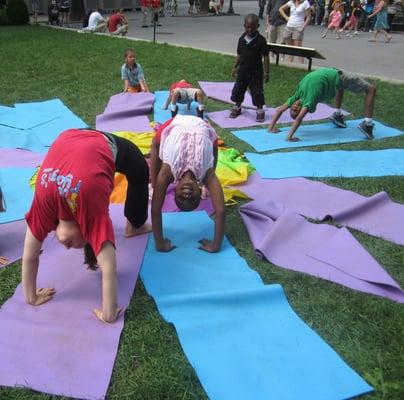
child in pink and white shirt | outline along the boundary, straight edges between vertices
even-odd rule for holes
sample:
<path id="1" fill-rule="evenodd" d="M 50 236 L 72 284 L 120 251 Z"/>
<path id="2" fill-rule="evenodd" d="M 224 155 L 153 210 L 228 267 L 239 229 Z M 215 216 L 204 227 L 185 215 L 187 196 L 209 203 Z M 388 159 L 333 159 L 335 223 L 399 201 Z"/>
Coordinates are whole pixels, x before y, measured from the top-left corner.
<path id="1" fill-rule="evenodd" d="M 217 161 L 217 135 L 214 129 L 206 122 L 198 117 L 178 115 L 161 126 L 153 140 L 151 154 L 151 181 L 153 189 L 152 206 L 152 224 L 156 250 L 166 252 L 175 248 L 168 239 L 164 238 L 163 233 L 161 212 L 168 186 L 172 182 L 176 183 L 175 192 L 175 202 L 182 211 L 192 211 L 199 205 L 201 197 L 201 186 L 204 185 L 208 189 L 215 212 L 215 231 L 213 240 L 201 239 L 199 248 L 209 252 L 219 252 L 224 235 L 225 213 L 225 208 L 223 191 L 215 172 L 215 168 Z"/>

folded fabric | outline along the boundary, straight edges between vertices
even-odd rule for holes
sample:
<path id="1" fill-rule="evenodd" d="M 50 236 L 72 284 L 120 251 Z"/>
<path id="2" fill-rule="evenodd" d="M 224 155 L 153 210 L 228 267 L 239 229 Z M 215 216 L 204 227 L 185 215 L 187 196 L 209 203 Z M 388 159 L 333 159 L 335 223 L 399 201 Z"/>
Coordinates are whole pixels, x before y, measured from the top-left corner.
<path id="1" fill-rule="evenodd" d="M 258 152 L 286 148 L 290 148 L 330 144 L 343 143 L 367 140 L 367 139 L 356 126 L 363 120 L 347 120 L 347 128 L 343 129 L 337 129 L 332 122 L 310 125 L 304 125 L 300 126 L 296 134 L 300 141 L 296 142 L 285 141 L 290 128 L 281 128 L 281 132 L 277 134 L 270 133 L 267 129 L 256 129 L 232 131 L 235 136 L 251 145 Z M 374 126 L 375 139 L 381 139 L 403 135 L 403 131 L 387 126 L 374 120 L 375 128 Z"/>
<path id="2" fill-rule="evenodd" d="M 256 122 L 256 111 L 249 109 L 242 109 L 241 115 L 236 118 L 229 118 L 230 110 L 210 112 L 207 115 L 210 119 L 222 128 L 241 128 L 262 125 L 268 125 L 270 122 L 277 108 L 266 107 L 265 118 L 263 122 Z M 329 118 L 336 109 L 323 103 L 319 103 L 315 112 L 307 114 L 304 121 L 314 121 Z M 294 121 L 286 111 L 281 117 L 278 122 L 281 123 L 291 123 Z M 344 115 L 349 114 L 345 111 L 343 111 Z"/>
<path id="3" fill-rule="evenodd" d="M 171 239 L 178 247 L 168 254 L 155 251 L 153 241 L 149 241 L 141 272 L 141 276 L 147 290 L 154 298 L 161 314 L 169 322 L 174 324 L 184 351 L 200 380 L 209 398 L 213 400 L 265 399 L 294 400 L 298 398 L 315 400 L 334 399 L 343 399 L 369 392 L 373 389 L 342 361 L 335 352 L 292 311 L 280 285 L 264 285 L 256 272 L 252 271 L 225 238 L 221 252 L 212 254 L 196 249 L 198 240 L 203 237 L 211 237 L 213 230 L 212 221 L 203 213 L 164 214 L 165 236 Z"/>
<path id="4" fill-rule="evenodd" d="M 312 224 L 296 213 L 281 210 L 271 200 L 261 199 L 246 204 L 240 207 L 240 213 L 249 233 L 253 245 L 259 255 L 281 267 L 308 274 L 346 286 L 352 289 L 388 298 L 404 304 L 404 292 L 400 287 L 345 228 L 339 229 L 330 225 Z"/>
<path id="5" fill-rule="evenodd" d="M 160 124 L 166 121 L 171 118 L 170 104 L 167 110 L 163 109 L 168 96 L 169 91 L 155 91 L 154 114 L 154 122 L 160 123 Z M 191 103 L 190 110 L 188 110 L 186 104 L 177 104 L 178 108 L 179 108 L 178 113 L 184 115 L 196 115 L 196 109 L 199 104 L 195 101 Z"/>
<path id="6" fill-rule="evenodd" d="M 113 132 L 113 134 L 120 137 L 128 140 L 135 144 L 141 151 L 143 155 L 149 154 L 151 149 L 152 140 L 155 134 L 154 131 L 150 132 L 129 132 L 121 131 L 119 132 Z"/>
<path id="7" fill-rule="evenodd" d="M 271 199 L 281 210 L 292 211 L 310 218 L 321 220 L 329 217 L 339 224 L 353 228 L 374 236 L 380 237 L 398 244 L 404 245 L 404 226 L 401 222 L 404 218 L 404 204 L 392 202 L 386 192 L 381 192 L 369 197 L 363 196 L 351 191 L 345 190 L 316 181 L 309 180 L 304 178 L 274 179 L 262 179 L 257 172 L 250 176 L 247 183 L 235 187 L 253 199 Z"/>
<path id="8" fill-rule="evenodd" d="M 23 248 L 25 236 L 26 226 L 25 220 L 21 220 L 19 221 L 13 222 L 5 224 L 0 224 L 0 257 L 4 257 L 8 260 L 6 264 L 2 265 L 0 263 L 0 268 L 8 265 L 18 260 L 22 257 L 23 252 Z"/>
<path id="9" fill-rule="evenodd" d="M 92 310 L 101 306 L 101 271 L 92 272 L 84 267 L 82 251 L 72 249 L 67 253 L 65 248 L 51 238 L 44 243 L 44 251 L 41 257 L 38 278 L 38 287 L 55 287 L 57 292 L 53 300 L 39 307 L 32 307 L 25 302 L 20 284 L 13 295 L 2 307 L 0 315 L 0 385 L 25 387 L 55 395 L 85 399 L 101 399 L 105 398 L 113 367 L 123 326 L 123 317 L 113 324 L 102 323 L 94 315 Z M 127 239 L 123 237 L 124 221 L 122 206 L 112 206 L 110 210 L 116 235 L 118 282 L 118 304 L 123 307 L 128 306 L 134 289 L 147 240 L 147 235 Z"/>
<path id="10" fill-rule="evenodd" d="M 404 149 L 388 149 L 386 150 L 362 151 L 331 151 L 313 152 L 309 151 L 287 152 L 269 154 L 265 155 L 253 153 L 244 153 L 263 178 L 313 177 L 350 177 L 404 175 Z"/>
<path id="11" fill-rule="evenodd" d="M 20 149 L 0 148 L 0 168 L 9 167 L 33 167 L 37 166 L 41 164 L 45 155 L 26 150 Z"/>
<path id="12" fill-rule="evenodd" d="M 24 218 L 25 213 L 28 211 L 31 205 L 33 197 L 33 192 L 29 184 L 30 179 L 35 172 L 35 168 L 0 168 L 0 186 L 3 193 L 6 210 L 5 212 L 0 212 L 0 224 L 16 221 Z"/>

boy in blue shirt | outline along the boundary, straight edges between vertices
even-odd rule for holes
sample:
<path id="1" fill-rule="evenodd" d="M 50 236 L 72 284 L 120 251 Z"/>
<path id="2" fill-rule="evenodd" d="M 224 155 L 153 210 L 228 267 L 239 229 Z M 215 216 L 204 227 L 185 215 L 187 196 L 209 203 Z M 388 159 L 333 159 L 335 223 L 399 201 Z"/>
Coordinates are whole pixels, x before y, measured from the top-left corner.
<path id="1" fill-rule="evenodd" d="M 133 49 L 127 49 L 124 54 L 125 59 L 125 63 L 121 66 L 121 77 L 124 82 L 124 92 L 134 93 L 143 92 L 150 92 L 146 82 L 144 75 L 143 70 L 140 64 L 136 63 L 136 58 L 135 53 Z"/>

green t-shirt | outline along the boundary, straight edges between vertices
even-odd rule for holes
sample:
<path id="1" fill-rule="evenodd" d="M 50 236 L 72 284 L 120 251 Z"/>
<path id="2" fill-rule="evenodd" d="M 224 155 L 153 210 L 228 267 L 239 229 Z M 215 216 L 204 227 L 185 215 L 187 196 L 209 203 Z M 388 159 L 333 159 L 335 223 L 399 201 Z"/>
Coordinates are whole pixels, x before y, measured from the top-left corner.
<path id="1" fill-rule="evenodd" d="M 310 113 L 314 112 L 318 103 L 331 100 L 336 96 L 336 89 L 340 81 L 339 71 L 334 68 L 322 68 L 307 74 L 300 82 L 296 91 L 293 96 L 288 99 L 287 103 L 289 107 L 296 101 L 300 99 L 301 101 L 302 107 L 307 107 Z"/>

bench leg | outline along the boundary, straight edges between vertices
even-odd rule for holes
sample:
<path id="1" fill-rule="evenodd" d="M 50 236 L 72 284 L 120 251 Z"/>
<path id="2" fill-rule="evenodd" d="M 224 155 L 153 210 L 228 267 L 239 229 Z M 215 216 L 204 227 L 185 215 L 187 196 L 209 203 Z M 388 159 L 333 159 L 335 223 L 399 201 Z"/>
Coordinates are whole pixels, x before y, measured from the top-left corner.
<path id="1" fill-rule="evenodd" d="M 308 59 L 308 72 L 312 71 L 311 70 L 312 64 L 312 59 L 310 56 Z"/>
<path id="2" fill-rule="evenodd" d="M 279 65 L 279 58 L 280 54 L 278 53 L 276 53 L 276 65 Z"/>

